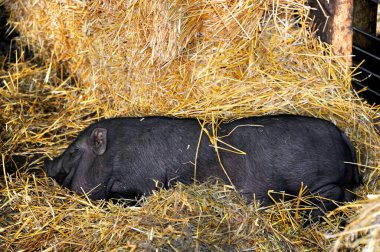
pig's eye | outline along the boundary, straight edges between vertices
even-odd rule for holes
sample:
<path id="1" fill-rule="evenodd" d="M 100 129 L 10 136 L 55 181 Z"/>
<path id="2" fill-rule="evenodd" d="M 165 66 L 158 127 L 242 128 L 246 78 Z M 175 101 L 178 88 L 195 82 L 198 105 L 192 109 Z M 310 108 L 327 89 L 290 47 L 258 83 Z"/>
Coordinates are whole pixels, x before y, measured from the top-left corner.
<path id="1" fill-rule="evenodd" d="M 79 151 L 79 148 L 77 147 L 75 147 L 70 150 L 70 154 L 71 156 L 75 156 Z"/>

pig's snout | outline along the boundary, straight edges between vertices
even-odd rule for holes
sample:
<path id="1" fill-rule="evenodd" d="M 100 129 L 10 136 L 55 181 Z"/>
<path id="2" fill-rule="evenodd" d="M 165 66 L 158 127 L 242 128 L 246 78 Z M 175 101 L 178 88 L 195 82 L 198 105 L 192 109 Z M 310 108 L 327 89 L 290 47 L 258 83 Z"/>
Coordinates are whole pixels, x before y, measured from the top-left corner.
<path id="1" fill-rule="evenodd" d="M 51 175 L 52 168 L 51 170 L 52 165 L 52 161 L 47 159 L 45 159 L 44 162 L 44 167 L 48 177 L 49 175 L 51 178 L 52 174 Z"/>
<path id="2" fill-rule="evenodd" d="M 47 174 L 47 176 L 52 177 L 54 177 L 53 178 L 57 176 L 60 170 L 59 163 L 61 162 L 56 162 L 56 160 L 50 160 L 46 159 L 44 162 L 44 167 Z"/>

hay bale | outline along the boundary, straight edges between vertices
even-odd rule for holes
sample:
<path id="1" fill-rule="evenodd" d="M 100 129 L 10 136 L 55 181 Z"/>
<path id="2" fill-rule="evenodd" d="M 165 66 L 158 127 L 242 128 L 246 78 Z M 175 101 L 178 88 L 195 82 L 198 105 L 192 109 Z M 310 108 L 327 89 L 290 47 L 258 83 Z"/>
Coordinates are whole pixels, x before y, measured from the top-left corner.
<path id="1" fill-rule="evenodd" d="M 380 138 L 374 125 L 378 109 L 362 102 L 350 87 L 351 72 L 346 67 L 344 57 L 333 55 L 331 47 L 314 39 L 307 22 L 309 10 L 301 1 L 137 1 L 60 1 L 0 0 L 10 14 L 10 21 L 21 34 L 19 42 L 32 48 L 39 59 L 24 62 L 21 58 L 0 71 L 1 80 L 0 89 L 1 121 L 0 143 L 3 172 L 0 193 L 0 248 L 9 250 L 30 249 L 100 250 L 165 248 L 174 250 L 183 247 L 191 249 L 244 249 L 253 248 L 257 250 L 322 250 L 331 248 L 338 236 L 326 237 L 325 233 L 338 234 L 340 223 L 356 215 L 353 207 L 340 208 L 326 217 L 326 222 L 303 228 L 303 219 L 294 219 L 294 213 L 299 211 L 297 204 L 290 202 L 263 209 L 255 206 L 250 210 L 239 196 L 219 185 L 179 186 L 174 190 L 158 192 L 147 200 L 141 208 L 132 208 L 110 202 L 92 202 L 53 185 L 41 170 L 43 158 L 58 154 L 77 133 L 96 119 L 121 115 L 170 115 L 184 117 L 198 117 L 211 121 L 216 118 L 227 120 L 240 117 L 284 113 L 314 116 L 332 121 L 347 133 L 355 145 L 365 178 L 365 185 L 356 193 L 365 200 L 367 194 L 375 194 L 379 187 Z M 19 172 L 11 176 L 5 173 L 15 156 L 32 157 L 22 165 L 15 162 Z"/>
<path id="2" fill-rule="evenodd" d="M 269 1 L 247 1 L 234 3 L 215 1 L 162 1 L 158 3 L 146 1 L 120 3 L 116 1 L 94 1 L 90 3 L 78 1 L 2 1 L 11 11 L 11 19 L 23 35 L 24 41 L 32 46 L 45 59 L 52 59 L 54 64 L 63 63 L 71 74 L 78 78 L 82 93 L 89 99 L 97 100 L 96 106 L 108 111 L 110 115 L 121 114 L 168 114 L 182 116 L 202 116 L 213 112 L 218 116 L 263 114 L 294 111 L 305 114 L 305 104 L 311 104 L 310 111 L 322 106 L 320 100 L 326 100 L 324 105 L 329 106 L 338 99 L 326 85 L 338 86 L 349 99 L 358 99 L 349 92 L 349 74 L 338 58 L 317 41 L 309 39 L 311 35 L 306 23 L 306 16 L 309 10 L 303 6 L 303 1 L 273 3 Z M 291 104 L 283 103 L 284 99 L 295 101 Z"/>
<path id="3" fill-rule="evenodd" d="M 359 248 L 363 251 L 374 252 L 380 250 L 380 195 L 372 195 L 369 200 L 356 202 L 352 207 L 356 208 L 357 214 L 345 228 L 343 232 L 330 236 L 330 238 L 337 238 L 335 242 L 333 247 L 334 251 L 339 251 L 352 249 Z"/>

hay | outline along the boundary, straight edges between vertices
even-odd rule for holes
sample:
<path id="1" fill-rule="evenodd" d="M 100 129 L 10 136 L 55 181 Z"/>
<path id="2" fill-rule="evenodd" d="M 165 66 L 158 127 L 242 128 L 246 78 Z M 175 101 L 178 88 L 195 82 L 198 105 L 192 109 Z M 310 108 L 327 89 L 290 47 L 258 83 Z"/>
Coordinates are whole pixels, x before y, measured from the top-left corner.
<path id="1" fill-rule="evenodd" d="M 375 196 L 373 195 L 368 199 L 370 200 L 356 202 L 352 207 L 357 208 L 358 215 L 347 225 L 344 231 L 338 234 L 330 236 L 330 238 L 337 238 L 337 239 L 333 247 L 334 251 L 338 251 L 356 248 L 362 248 L 363 251 L 375 252 L 380 250 L 380 195 Z"/>
<path id="2" fill-rule="evenodd" d="M 179 184 L 173 189 L 156 192 L 142 203 L 142 207 L 127 207 L 123 201 L 115 202 L 92 202 L 74 195 L 54 184 L 51 179 L 45 177 L 39 178 L 25 174 L 22 179 L 8 178 L 9 195 L 5 197 L 6 189 L 1 192 L 3 197 L 7 199 L 2 205 L 3 228 L 0 234 L 5 243 L 1 245 L 3 250 L 17 251 L 21 249 L 33 250 L 38 249 L 79 251 L 77 250 L 95 251 L 138 250 L 159 248 L 163 250 L 185 251 L 192 250 L 208 251 L 245 250 L 271 251 L 318 250 L 324 249 L 323 233 L 326 229 L 335 228 L 336 223 L 328 225 L 324 223 L 317 226 L 302 227 L 303 222 L 294 220 L 290 214 L 290 209 L 294 209 L 294 203 L 280 204 L 274 207 L 252 209 L 246 204 L 241 195 L 227 186 L 215 182 L 199 185 L 186 186 Z"/>
<path id="3" fill-rule="evenodd" d="M 335 240 L 341 245 L 338 224 L 356 216 L 357 205 L 341 208 L 327 217 L 326 222 L 303 228 L 303 219 L 295 220 L 291 213 L 297 212 L 293 203 L 279 204 L 267 209 L 248 208 L 239 196 L 219 185 L 179 186 L 173 190 L 157 192 L 144 203 L 142 208 L 132 208 L 110 202 L 94 202 L 72 195 L 68 191 L 52 185 L 52 181 L 41 172 L 42 160 L 60 153 L 81 129 L 98 118 L 126 115 L 169 115 L 183 117 L 199 117 L 210 121 L 214 118 L 227 119 L 268 114 L 287 113 L 314 116 L 332 121 L 348 134 L 355 146 L 365 175 L 364 184 L 357 193 L 365 200 L 367 194 L 376 194 L 379 189 L 380 138 L 374 126 L 378 109 L 362 102 L 350 88 L 351 73 L 345 64 L 345 57 L 333 55 L 330 47 L 313 38 L 307 22 L 308 8 L 303 6 L 303 1 L 158 1 L 58 1 L 0 0 L 10 14 L 10 21 L 21 34 L 19 43 L 33 48 L 37 59 L 25 62 L 20 54 L 17 61 L 0 70 L 0 124 L 0 143 L 3 173 L 0 194 L 0 248 L 13 251 L 21 249 L 76 250 L 135 250 L 159 248 L 174 250 L 184 248 L 204 250 L 254 249 L 259 250 L 326 250 L 332 248 Z M 18 173 L 11 176 L 5 172 L 16 166 Z"/>
<path id="4" fill-rule="evenodd" d="M 318 110 L 313 114 L 324 115 L 323 106 L 340 106 L 336 96 L 330 92 L 345 93 L 350 85 L 346 69 L 329 50 L 322 47 L 318 41 L 308 39 L 310 35 L 305 22 L 307 9 L 302 8 L 301 1 L 294 2 L 282 1 L 275 5 L 268 1 L 246 1 L 232 4 L 216 1 L 166 1 L 159 3 L 148 1 L 135 2 L 95 1 L 88 3 L 77 1 L 4 1 L 10 5 L 12 17 L 18 30 L 25 35 L 24 40 L 33 46 L 40 56 L 48 60 L 52 59 L 54 64 L 63 63 L 71 74 L 75 75 L 80 81 L 81 94 L 87 99 L 97 101 L 94 105 L 107 111 L 107 115 L 166 114 L 190 117 L 207 115 L 214 112 L 217 116 L 245 115 L 284 112 L 301 112 L 306 111 L 305 104 L 310 104 L 308 110 Z M 284 99 L 297 101 L 289 105 Z M 347 94 L 348 99 L 357 99 L 351 94 Z M 322 84 L 323 88 L 315 89 L 316 84 Z M 327 96 L 333 99 L 322 102 Z"/>

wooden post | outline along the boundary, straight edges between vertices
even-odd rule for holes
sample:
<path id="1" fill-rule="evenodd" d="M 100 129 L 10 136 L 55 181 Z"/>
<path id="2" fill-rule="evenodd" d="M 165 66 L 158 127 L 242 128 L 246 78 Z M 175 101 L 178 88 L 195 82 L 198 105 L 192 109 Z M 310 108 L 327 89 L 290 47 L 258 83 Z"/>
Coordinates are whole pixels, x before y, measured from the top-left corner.
<path id="1" fill-rule="evenodd" d="M 312 7 L 311 15 L 314 25 L 317 30 L 317 34 L 321 39 L 323 41 L 333 45 L 334 51 L 336 54 L 347 56 L 352 54 L 352 41 L 353 36 L 352 25 L 353 0 L 308 0 L 308 4 Z M 347 57 L 347 66 L 351 68 L 352 61 L 351 57 Z M 365 0 L 358 0 L 361 1 Z"/>

